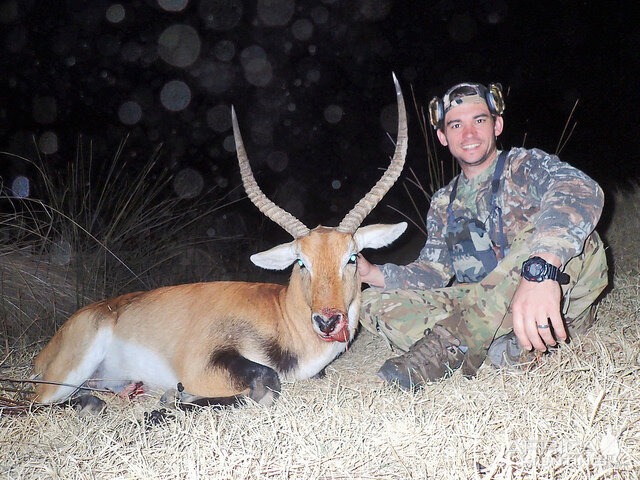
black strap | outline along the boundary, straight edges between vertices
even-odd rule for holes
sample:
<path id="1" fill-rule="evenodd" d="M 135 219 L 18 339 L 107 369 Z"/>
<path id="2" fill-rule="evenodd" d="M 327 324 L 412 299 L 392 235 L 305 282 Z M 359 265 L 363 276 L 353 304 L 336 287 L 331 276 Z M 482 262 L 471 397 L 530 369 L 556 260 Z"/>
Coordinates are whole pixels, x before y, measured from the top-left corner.
<path id="1" fill-rule="evenodd" d="M 507 151 L 504 151 L 499 155 L 492 183 L 492 191 L 490 203 L 490 220 L 493 224 L 494 212 L 497 212 L 498 222 L 498 227 L 497 231 L 499 236 L 499 245 L 501 254 L 501 258 L 504 258 L 506 245 L 507 243 L 503 225 L 502 212 L 501 208 L 497 204 L 497 194 L 500 184 L 500 178 L 503 170 L 507 155 Z"/>
<path id="2" fill-rule="evenodd" d="M 492 219 L 494 212 L 497 213 L 498 221 L 498 227 L 499 245 L 502 259 L 505 255 L 506 239 L 504 231 L 501 208 L 496 204 L 497 195 L 500 185 L 500 180 L 507 156 L 507 151 L 502 151 L 498 157 L 491 185 L 490 216 L 490 220 L 493 225 Z M 456 221 L 452 206 L 456 196 L 458 183 L 461 174 L 459 174 L 454 181 L 450 195 L 450 202 L 447 208 L 448 218 L 448 222 L 453 225 Z"/>

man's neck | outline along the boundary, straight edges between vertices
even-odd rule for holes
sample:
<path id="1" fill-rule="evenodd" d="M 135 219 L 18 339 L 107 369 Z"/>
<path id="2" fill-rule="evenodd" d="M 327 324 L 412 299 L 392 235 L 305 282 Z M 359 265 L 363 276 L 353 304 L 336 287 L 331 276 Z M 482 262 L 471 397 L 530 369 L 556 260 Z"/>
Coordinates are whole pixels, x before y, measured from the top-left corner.
<path id="1" fill-rule="evenodd" d="M 472 165 L 464 164 L 459 162 L 460 166 L 465 178 L 470 180 L 476 177 L 482 173 L 490 167 L 496 160 L 498 155 L 498 151 L 496 150 L 493 155 L 493 157 L 490 161 L 486 161 L 481 164 L 476 166 Z"/>

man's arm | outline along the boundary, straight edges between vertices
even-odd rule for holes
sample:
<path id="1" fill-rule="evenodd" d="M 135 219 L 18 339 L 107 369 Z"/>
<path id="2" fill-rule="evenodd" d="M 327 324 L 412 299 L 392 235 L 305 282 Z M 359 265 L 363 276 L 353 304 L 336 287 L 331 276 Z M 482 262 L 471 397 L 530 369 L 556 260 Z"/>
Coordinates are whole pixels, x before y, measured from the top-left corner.
<path id="1" fill-rule="evenodd" d="M 561 288 L 557 281 L 548 279 L 541 282 L 531 281 L 521 278 L 520 283 L 514 295 L 512 303 L 513 325 L 514 332 L 523 347 L 527 350 L 535 349 L 541 351 L 546 351 L 547 347 L 556 345 L 556 340 L 566 341 L 567 336 L 560 312 Z M 561 266 L 560 258 L 555 255 L 547 253 L 537 253 L 531 256 L 539 256 L 549 263 L 557 267 Z M 553 333 L 549 327 L 553 327 Z"/>
<path id="2" fill-rule="evenodd" d="M 601 215 L 604 203 L 604 194 L 599 185 L 585 173 L 566 163 L 559 160 L 557 156 L 533 149 L 531 159 L 523 163 L 517 172 L 513 172 L 514 179 L 529 187 L 527 194 L 539 197 L 539 212 L 534 220 L 536 229 L 531 238 L 532 253 L 538 252 L 555 254 L 563 265 L 582 250 L 585 240 L 595 228 Z"/>
<path id="3" fill-rule="evenodd" d="M 372 285 L 388 289 L 427 289 L 444 287 L 454 275 L 444 237 L 446 210 L 448 203 L 448 194 L 446 189 L 442 189 L 433 196 L 426 221 L 427 231 L 427 240 L 417 259 L 406 265 L 398 265 L 390 263 L 378 266 L 373 265 L 374 269 L 370 271 L 369 262 L 362 266 L 367 276 L 362 280 Z M 368 282 L 365 278 L 371 279 L 373 283 Z"/>
<path id="4" fill-rule="evenodd" d="M 521 184 L 530 186 L 528 194 L 539 197 L 540 207 L 535 223 L 536 228 L 531 240 L 532 249 L 531 256 L 539 256 L 549 263 L 559 268 L 580 252 L 588 235 L 594 230 L 603 208 L 604 196 L 600 186 L 583 172 L 559 160 L 556 156 L 534 149 L 530 160 L 523 162 L 513 174 L 514 180 Z M 521 279 L 512 302 L 514 332 L 525 349 L 533 348 L 544 352 L 548 346 L 554 346 L 557 340 L 565 341 L 567 336 L 560 312 L 561 288 L 555 280 L 536 282 Z"/>

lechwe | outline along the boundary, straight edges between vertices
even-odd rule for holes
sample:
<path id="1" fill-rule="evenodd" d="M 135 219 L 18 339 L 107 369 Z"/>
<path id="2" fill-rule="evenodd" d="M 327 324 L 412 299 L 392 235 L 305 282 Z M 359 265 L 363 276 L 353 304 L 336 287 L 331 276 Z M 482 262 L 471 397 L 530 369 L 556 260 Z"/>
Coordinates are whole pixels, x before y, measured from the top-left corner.
<path id="1" fill-rule="evenodd" d="M 361 301 L 361 283 L 356 267 L 357 253 L 365 248 L 379 248 L 392 242 L 404 232 L 406 224 L 359 226 L 401 174 L 407 147 L 407 126 L 405 106 L 399 85 L 394 75 L 398 109 L 398 137 L 394 155 L 389 166 L 378 182 L 335 228 L 320 226 L 312 230 L 268 199 L 258 187 L 249 164 L 234 111 L 232 117 L 238 159 L 245 191 L 259 210 L 293 236 L 293 241 L 251 256 L 252 263 L 267 269 L 282 270 L 295 262 L 288 286 L 272 284 L 236 282 L 219 282 L 188 284 L 129 294 L 92 304 L 78 311 L 65 323 L 35 359 L 33 377 L 47 382 L 36 384 L 34 400 L 41 403 L 57 403 L 73 397 L 87 383 L 117 391 L 134 382 L 143 382 L 147 388 L 170 389 L 181 383 L 189 403 L 227 405 L 236 403 L 244 396 L 268 405 L 279 395 L 281 379 L 289 381 L 312 377 L 345 350 L 356 329 Z"/>

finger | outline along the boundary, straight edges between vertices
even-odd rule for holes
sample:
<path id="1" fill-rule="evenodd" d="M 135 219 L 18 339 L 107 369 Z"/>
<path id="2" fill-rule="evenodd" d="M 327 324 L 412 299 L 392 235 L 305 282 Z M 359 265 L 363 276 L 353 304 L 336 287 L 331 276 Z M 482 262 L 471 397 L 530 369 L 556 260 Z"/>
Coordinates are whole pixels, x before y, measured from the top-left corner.
<path id="1" fill-rule="evenodd" d="M 538 332 L 543 342 L 548 346 L 555 346 L 557 342 L 554 338 L 553 335 L 550 322 L 548 318 L 543 319 L 545 320 L 537 320 L 537 326 Z M 546 350 L 546 347 L 543 349 Z"/>
<path id="2" fill-rule="evenodd" d="M 512 316 L 513 330 L 520 343 L 525 350 L 531 350 L 532 348 L 531 342 L 529 340 L 526 332 L 524 327 L 524 323 L 522 315 L 519 311 L 513 311 Z"/>
<path id="3" fill-rule="evenodd" d="M 562 341 L 566 341 L 567 335 L 563 321 L 559 311 L 548 317 L 553 327 L 554 332 L 557 339 Z"/>
<path id="4" fill-rule="evenodd" d="M 527 335 L 533 346 L 536 350 L 541 351 L 546 351 L 546 346 L 543 340 L 540 335 L 540 329 L 538 327 L 539 324 L 536 320 L 535 316 L 534 318 L 527 319 L 526 324 Z M 545 324 L 542 321 L 540 324 Z"/>

